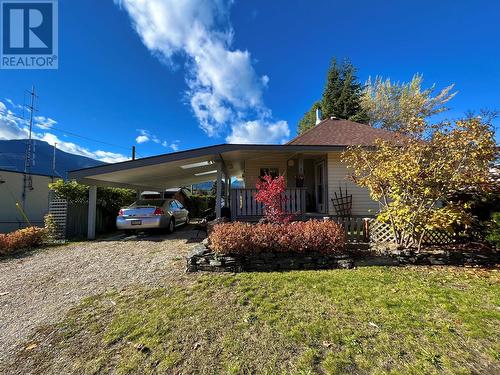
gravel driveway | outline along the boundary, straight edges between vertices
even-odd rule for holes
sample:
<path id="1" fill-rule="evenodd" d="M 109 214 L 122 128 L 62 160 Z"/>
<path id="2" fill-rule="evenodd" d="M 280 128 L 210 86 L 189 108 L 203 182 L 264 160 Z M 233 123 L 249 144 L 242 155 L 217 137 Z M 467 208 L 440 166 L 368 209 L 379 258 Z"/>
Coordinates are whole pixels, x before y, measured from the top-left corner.
<path id="1" fill-rule="evenodd" d="M 196 240 L 197 232 L 190 227 L 184 227 L 169 235 L 141 235 L 127 237 L 120 235 L 97 241 L 73 243 L 36 252 L 16 258 L 0 260 L 0 364 L 4 361 L 16 350 L 16 346 L 24 342 L 37 326 L 58 322 L 70 308 L 79 302 L 85 297 L 112 290 L 118 290 L 131 285 L 141 285 L 156 286 L 165 285 L 172 276 L 183 275 L 185 264 L 184 258 Z"/>

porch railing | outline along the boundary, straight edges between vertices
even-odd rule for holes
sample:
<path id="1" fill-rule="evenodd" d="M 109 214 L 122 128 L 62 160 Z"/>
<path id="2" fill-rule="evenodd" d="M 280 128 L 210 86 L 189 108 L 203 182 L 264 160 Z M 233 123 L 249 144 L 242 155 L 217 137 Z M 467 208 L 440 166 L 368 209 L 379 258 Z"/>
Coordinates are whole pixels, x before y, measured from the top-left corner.
<path id="1" fill-rule="evenodd" d="M 231 189 L 231 211 L 233 220 L 250 220 L 257 219 L 264 215 L 264 209 L 262 203 L 257 202 L 254 197 L 258 189 L 247 189 Z M 283 209 L 291 214 L 300 215 L 305 213 L 306 201 L 306 188 L 289 188 L 283 193 L 286 198 L 283 204 Z"/>

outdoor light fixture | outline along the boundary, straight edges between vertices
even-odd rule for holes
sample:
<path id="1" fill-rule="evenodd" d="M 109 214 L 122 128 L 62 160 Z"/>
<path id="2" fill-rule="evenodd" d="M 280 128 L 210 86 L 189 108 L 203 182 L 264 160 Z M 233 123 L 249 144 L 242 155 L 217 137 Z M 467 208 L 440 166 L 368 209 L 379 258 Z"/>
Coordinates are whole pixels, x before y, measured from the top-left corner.
<path id="1" fill-rule="evenodd" d="M 196 173 L 195 172 L 195 176 L 201 176 L 206 175 L 213 174 L 217 173 L 217 170 L 213 170 L 204 172 Z"/>
<path id="2" fill-rule="evenodd" d="M 215 163 L 212 161 L 203 161 L 201 162 L 200 162 L 184 165 L 179 168 L 184 169 L 188 169 L 200 167 L 212 165 Z"/>

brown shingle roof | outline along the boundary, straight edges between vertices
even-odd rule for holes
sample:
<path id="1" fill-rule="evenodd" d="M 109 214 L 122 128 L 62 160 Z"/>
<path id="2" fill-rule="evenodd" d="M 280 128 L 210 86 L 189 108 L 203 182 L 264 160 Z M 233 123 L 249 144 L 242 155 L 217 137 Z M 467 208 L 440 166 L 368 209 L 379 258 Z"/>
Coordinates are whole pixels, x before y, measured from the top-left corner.
<path id="1" fill-rule="evenodd" d="M 286 144 L 293 145 L 321 145 L 344 146 L 357 145 L 370 146 L 374 145 L 376 139 L 392 140 L 396 141 L 396 133 L 385 130 L 375 128 L 371 126 L 347 120 L 339 119 L 331 119 L 330 118 L 322 121 L 317 125 L 298 136 Z"/>

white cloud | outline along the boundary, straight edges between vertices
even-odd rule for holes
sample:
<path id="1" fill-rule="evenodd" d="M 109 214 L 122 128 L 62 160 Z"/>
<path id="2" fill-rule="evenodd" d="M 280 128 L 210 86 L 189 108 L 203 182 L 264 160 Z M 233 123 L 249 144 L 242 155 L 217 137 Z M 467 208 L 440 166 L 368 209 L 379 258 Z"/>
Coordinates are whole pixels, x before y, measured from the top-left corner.
<path id="1" fill-rule="evenodd" d="M 236 124 L 232 128 L 232 133 L 225 139 L 229 143 L 247 143 L 254 144 L 285 143 L 290 135 L 290 131 L 286 121 L 280 121 L 273 123 L 265 123 L 258 121 L 248 121 Z"/>
<path id="2" fill-rule="evenodd" d="M 74 143 L 62 140 L 52 133 L 45 131 L 39 132 L 33 131 L 31 136 L 35 139 L 41 140 L 53 145 L 57 142 L 57 148 L 63 151 L 91 158 L 105 162 L 116 162 L 128 160 L 129 158 L 121 154 L 101 150 L 93 151 Z M 0 101 L 0 139 L 10 140 L 11 139 L 27 139 L 29 135 L 28 125 L 27 121 L 16 116 L 10 110 L 6 110 L 6 105 Z M 58 122 L 50 118 L 38 116 L 39 120 L 35 119 L 37 126 L 41 129 L 46 130 Z M 17 106 L 13 103 L 9 103 L 13 108 Z M 47 127 L 37 125 L 43 124 Z"/>
<path id="3" fill-rule="evenodd" d="M 137 137 L 136 138 L 136 142 L 139 144 L 144 143 L 149 141 L 149 137 L 145 135 L 141 135 Z"/>
<path id="4" fill-rule="evenodd" d="M 136 142 L 139 144 L 145 143 L 151 141 L 162 146 L 166 148 L 170 148 L 175 151 L 179 150 L 178 149 L 178 146 L 179 140 L 174 141 L 170 144 L 166 140 L 162 140 L 156 136 L 156 135 L 145 129 L 137 129 L 137 130 L 140 134 L 140 135 L 136 137 Z"/>
<path id="5" fill-rule="evenodd" d="M 179 150 L 179 148 L 178 141 L 175 142 L 169 145 L 170 148 L 175 152 Z"/>
<path id="6" fill-rule="evenodd" d="M 24 106 L 15 103 L 9 98 L 5 98 L 5 101 L 11 105 L 11 107 L 12 107 L 16 109 L 22 109 L 23 107 Z"/>
<path id="7" fill-rule="evenodd" d="M 38 128 L 46 130 L 51 128 L 58 123 L 54 120 L 53 119 L 42 116 L 35 116 L 34 119 L 34 123 Z"/>
<path id="8" fill-rule="evenodd" d="M 97 156 L 98 160 L 102 160 L 101 161 L 110 163 L 119 162 L 129 160 L 131 159 L 119 153 L 115 153 L 107 151 L 98 150 L 93 153 Z"/>
<path id="9" fill-rule="evenodd" d="M 233 31 L 229 21 L 229 12 L 232 0 L 115 0 L 120 6 L 125 8 L 132 20 L 133 25 L 146 47 L 162 61 L 170 65 L 174 65 L 173 57 L 180 56 L 186 59 L 187 79 L 188 89 L 186 93 L 193 112 L 203 130 L 210 136 L 215 136 L 226 130 L 226 125 L 239 126 L 243 122 L 259 121 L 262 129 L 273 123 L 269 119 L 271 111 L 263 104 L 263 90 L 268 85 L 269 77 L 265 75 L 259 77 L 253 66 L 250 52 L 232 48 Z M 289 127 L 285 122 L 279 122 L 282 126 Z"/>

